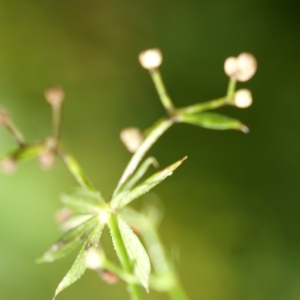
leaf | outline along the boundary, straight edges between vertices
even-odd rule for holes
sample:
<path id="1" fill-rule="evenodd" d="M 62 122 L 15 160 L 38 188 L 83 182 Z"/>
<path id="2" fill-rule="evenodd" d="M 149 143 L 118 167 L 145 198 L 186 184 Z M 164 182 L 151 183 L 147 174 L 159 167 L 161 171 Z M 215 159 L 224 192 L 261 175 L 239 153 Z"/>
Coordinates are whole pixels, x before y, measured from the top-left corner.
<path id="1" fill-rule="evenodd" d="M 1 159 L 6 157 L 10 157 L 15 159 L 19 161 L 22 161 L 31 159 L 37 157 L 40 151 L 43 149 L 43 145 L 39 144 L 29 144 L 24 147 L 18 148 L 1 155 L 0 158 Z"/>
<path id="2" fill-rule="evenodd" d="M 148 255 L 142 244 L 138 238 L 129 226 L 124 222 L 120 216 L 118 218 L 118 222 L 122 238 L 124 242 L 127 251 L 130 258 L 134 263 L 134 272 L 137 277 L 146 290 L 148 290 L 149 284 L 149 278 L 151 269 L 150 260 Z"/>
<path id="3" fill-rule="evenodd" d="M 184 157 L 184 158 L 178 161 L 164 169 L 156 173 L 150 177 L 142 183 L 136 187 L 130 192 L 125 192 L 121 193 L 114 198 L 111 202 L 112 208 L 121 208 L 125 206 L 129 203 L 147 192 L 157 185 L 167 177 L 171 175 L 176 168 L 178 168 L 187 157 Z"/>
<path id="4" fill-rule="evenodd" d="M 97 248 L 99 240 L 103 231 L 104 223 L 99 221 L 95 227 L 91 230 L 80 251 L 76 259 L 68 272 L 58 286 L 55 292 L 55 294 L 53 300 L 54 300 L 59 293 L 66 288 L 71 285 L 79 279 L 84 273 L 86 269 L 85 256 L 86 251 L 92 248 Z"/>
<path id="5" fill-rule="evenodd" d="M 131 189 L 143 176 L 152 164 L 155 167 L 159 166 L 157 161 L 154 157 L 150 157 L 145 160 L 132 176 L 130 180 L 129 180 L 122 186 L 121 191 L 126 191 Z"/>
<path id="6" fill-rule="evenodd" d="M 239 130 L 245 133 L 248 133 L 249 131 L 248 127 L 247 127 L 238 120 L 219 114 L 215 113 L 210 113 L 204 112 L 206 113 L 192 114 L 183 114 L 177 117 L 180 122 L 182 122 L 200 126 L 205 128 L 219 130 L 223 130 L 232 129 Z"/>
<path id="7" fill-rule="evenodd" d="M 62 195 L 61 197 L 61 201 L 65 206 L 69 208 L 75 212 L 85 214 L 89 214 L 98 213 L 103 207 L 105 203 L 100 194 L 100 193 L 84 189 L 79 187 L 68 193 Z"/>
<path id="8" fill-rule="evenodd" d="M 98 220 L 98 215 L 96 215 L 84 222 L 74 228 L 73 228 L 68 231 L 49 248 L 41 257 L 36 260 L 36 263 L 52 262 L 61 258 L 68 254 L 83 242 L 83 240 L 87 237 L 90 230 L 91 230 Z"/>

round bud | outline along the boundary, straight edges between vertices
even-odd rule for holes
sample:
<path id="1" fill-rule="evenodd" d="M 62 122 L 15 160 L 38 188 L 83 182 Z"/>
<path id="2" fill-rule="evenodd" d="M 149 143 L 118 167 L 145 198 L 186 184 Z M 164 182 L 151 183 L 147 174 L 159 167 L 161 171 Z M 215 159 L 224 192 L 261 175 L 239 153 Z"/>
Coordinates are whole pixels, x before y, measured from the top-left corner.
<path id="1" fill-rule="evenodd" d="M 237 58 L 235 57 L 228 57 L 225 61 L 224 66 L 224 70 L 227 76 L 231 77 L 236 76 L 237 71 L 238 69 Z"/>
<path id="2" fill-rule="evenodd" d="M 236 91 L 234 95 L 233 102 L 234 100 L 234 105 L 239 108 L 246 108 L 250 106 L 252 104 L 253 100 L 252 101 L 252 96 L 251 92 L 247 89 L 241 89 L 237 91 Z"/>
<path id="3" fill-rule="evenodd" d="M 94 248 L 91 248 L 87 250 L 85 254 L 85 264 L 87 268 L 94 269 L 94 270 L 97 269 L 101 268 L 103 261 L 103 255 L 101 255 L 100 251 Z"/>
<path id="4" fill-rule="evenodd" d="M 39 164 L 40 165 L 42 169 L 47 170 L 53 167 L 53 166 L 55 162 L 55 158 L 56 158 L 54 153 L 52 152 L 54 151 L 47 150 L 46 151 L 42 151 L 38 156 L 38 160 Z"/>
<path id="5" fill-rule="evenodd" d="M 123 143 L 128 150 L 129 152 L 133 153 L 136 151 L 143 141 L 143 136 L 139 129 L 134 127 L 129 127 L 131 128 L 127 128 L 121 131 L 120 136 L 120 138 Z"/>
<path id="6" fill-rule="evenodd" d="M 17 167 L 17 163 L 15 159 L 10 157 L 5 157 L 7 158 L 2 159 L 1 164 L 1 169 L 4 174 L 11 174 L 15 172 Z"/>
<path id="7" fill-rule="evenodd" d="M 252 78 L 255 73 L 257 69 L 257 62 L 255 58 L 252 54 L 248 53 L 241 53 L 237 58 L 237 70 L 236 77 L 238 81 L 243 82 L 247 81 Z"/>
<path id="8" fill-rule="evenodd" d="M 70 209 L 66 207 L 65 207 L 61 209 L 55 213 L 54 217 L 56 222 L 61 225 L 65 222 L 73 215 L 73 211 Z"/>
<path id="9" fill-rule="evenodd" d="M 106 283 L 110 284 L 114 284 L 118 282 L 118 279 L 117 275 L 116 275 L 110 271 L 109 271 L 105 269 L 101 269 L 99 272 L 99 275 L 103 281 L 104 280 Z"/>
<path id="10" fill-rule="evenodd" d="M 58 87 L 54 87 L 47 89 L 45 92 L 45 97 L 48 102 L 53 106 L 57 106 L 61 105 L 61 104 L 65 97 L 65 94 L 62 88 Z"/>
<path id="11" fill-rule="evenodd" d="M 153 69 L 157 68 L 161 65 L 162 61 L 162 54 L 160 50 L 158 49 L 149 49 L 139 54 L 139 61 L 143 68 L 148 69 Z"/>

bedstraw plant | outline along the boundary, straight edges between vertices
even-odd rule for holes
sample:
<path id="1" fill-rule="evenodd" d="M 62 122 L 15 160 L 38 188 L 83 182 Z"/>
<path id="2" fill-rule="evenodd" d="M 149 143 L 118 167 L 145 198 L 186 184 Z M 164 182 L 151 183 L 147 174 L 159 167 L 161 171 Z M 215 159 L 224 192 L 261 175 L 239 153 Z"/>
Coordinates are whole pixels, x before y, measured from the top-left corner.
<path id="1" fill-rule="evenodd" d="M 157 232 L 160 218 L 159 210 L 149 205 L 148 210 L 138 211 L 130 208 L 129 204 L 152 189 L 169 176 L 188 158 L 184 157 L 171 165 L 155 173 L 147 179 L 143 179 L 144 175 L 151 165 L 157 167 L 158 163 L 154 157 L 144 158 L 149 149 L 174 123 L 188 123 L 210 129 L 222 130 L 233 129 L 248 133 L 248 128 L 238 120 L 211 111 L 223 106 L 230 105 L 242 108 L 250 106 L 252 102 L 251 91 L 244 89 L 236 91 L 236 85 L 238 81 L 248 81 L 254 74 L 257 67 L 255 58 L 250 53 L 243 53 L 236 57 L 230 57 L 225 61 L 224 69 L 229 79 L 227 94 L 221 98 L 180 108 L 175 106 L 167 92 L 158 68 L 162 61 L 162 55 L 159 49 L 151 49 L 140 53 L 139 58 L 142 67 L 149 71 L 160 100 L 166 111 L 166 116 L 159 120 L 143 134 L 136 128 L 128 128 L 123 130 L 120 136 L 127 149 L 133 154 L 108 202 L 90 181 L 75 158 L 64 148 L 60 138 L 60 125 L 62 106 L 65 95 L 63 90 L 57 87 L 46 90 L 45 96 L 52 109 L 53 122 L 53 129 L 51 135 L 42 141 L 30 142 L 26 141 L 22 133 L 4 110 L 0 111 L 0 124 L 9 131 L 17 144 L 17 148 L 1 156 L 1 165 L 3 173 L 12 173 L 16 169 L 18 162 L 29 159 L 37 159 L 43 169 L 51 168 L 56 158 L 60 158 L 78 183 L 78 187 L 62 195 L 61 200 L 64 207 L 61 211 L 58 218 L 66 232 L 35 261 L 38 263 L 53 262 L 65 256 L 76 248 L 80 247 L 79 253 L 70 269 L 57 287 L 53 299 L 63 290 L 79 279 L 87 268 L 94 270 L 108 283 L 113 283 L 120 279 L 126 282 L 130 299 L 135 300 L 145 299 L 152 289 L 161 292 L 165 292 L 172 300 L 185 300 L 189 299 L 181 284 L 172 261 L 166 254 Z M 109 229 L 114 247 L 120 263 L 116 264 L 108 258 L 100 242 L 102 231 L 106 225 Z"/>

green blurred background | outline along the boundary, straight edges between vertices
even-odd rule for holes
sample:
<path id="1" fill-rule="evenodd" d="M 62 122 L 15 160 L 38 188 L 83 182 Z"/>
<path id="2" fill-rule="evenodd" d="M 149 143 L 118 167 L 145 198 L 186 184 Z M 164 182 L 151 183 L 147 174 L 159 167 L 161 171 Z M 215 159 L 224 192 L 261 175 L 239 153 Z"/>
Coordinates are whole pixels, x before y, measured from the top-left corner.
<path id="1" fill-rule="evenodd" d="M 257 57 L 259 68 L 254 80 L 238 86 L 250 88 L 254 97 L 254 105 L 249 109 L 224 108 L 219 111 L 241 120 L 250 127 L 250 134 L 246 135 L 236 131 L 217 132 L 186 125 L 176 125 L 164 135 L 151 151 L 163 167 L 186 155 L 190 157 L 175 174 L 154 190 L 164 204 L 165 212 L 161 233 L 169 253 L 178 253 L 177 266 L 183 283 L 191 299 L 221 300 L 300 299 L 300 206 L 299 202 L 300 160 L 300 84 L 299 6 L 291 1 L 252 0 L 245 1 L 231 0 L 193 1 L 169 0 L 139 1 L 47 0 L 10 1 L 0 0 L 0 105 L 7 108 L 28 139 L 37 139 L 45 136 L 51 131 L 51 112 L 43 96 L 44 89 L 53 85 L 63 86 L 68 94 L 64 106 L 63 131 L 63 143 L 77 158 L 92 180 L 108 199 L 130 156 L 119 140 L 119 132 L 126 126 L 136 126 L 145 129 L 164 114 L 149 75 L 139 65 L 137 58 L 139 51 L 158 46 L 163 51 L 164 59 L 161 71 L 170 95 L 178 107 L 223 96 L 227 87 L 227 78 L 223 71 L 223 63 L 226 57 L 245 51 L 253 53 Z M 61 207 L 58 198 L 60 192 L 75 186 L 75 182 L 59 161 L 51 172 L 41 171 L 33 161 L 21 165 L 14 176 L 0 175 L 0 300 L 51 299 L 56 287 L 72 262 L 73 256 L 50 265 L 35 265 L 34 260 L 61 234 L 53 219 L 54 212 Z M 87 272 L 81 280 L 58 296 L 62 300 L 128 299 L 123 282 L 109 287 L 92 272 Z M 0 153 L 11 149 L 14 145 L 9 135 L 0 127 Z M 166 295 L 150 292 L 149 300 L 167 299 Z"/>

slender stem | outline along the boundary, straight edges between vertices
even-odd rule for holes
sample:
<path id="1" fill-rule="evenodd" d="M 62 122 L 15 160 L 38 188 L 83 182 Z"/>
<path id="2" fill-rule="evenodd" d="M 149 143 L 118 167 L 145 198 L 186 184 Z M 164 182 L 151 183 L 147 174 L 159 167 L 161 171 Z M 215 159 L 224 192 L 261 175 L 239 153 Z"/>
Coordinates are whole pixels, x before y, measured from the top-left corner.
<path id="1" fill-rule="evenodd" d="M 235 77 L 230 77 L 230 78 L 229 82 L 226 96 L 226 100 L 228 104 L 232 104 L 233 103 L 233 99 L 234 93 L 236 89 L 236 85 L 237 81 Z"/>
<path id="2" fill-rule="evenodd" d="M 160 73 L 158 69 L 150 69 L 150 74 L 154 83 L 156 89 L 162 104 L 167 111 L 169 115 L 172 115 L 175 109 L 171 99 L 167 93 L 166 89 L 164 84 Z"/>
<path id="3" fill-rule="evenodd" d="M 119 191 L 121 187 L 125 182 L 132 174 L 146 153 L 151 147 L 165 131 L 173 125 L 175 121 L 171 118 L 168 119 L 164 118 L 156 123 L 150 130 L 148 134 L 143 142 L 134 154 L 128 164 L 113 194 L 114 198 Z"/>
<path id="4" fill-rule="evenodd" d="M 129 257 L 124 244 L 118 224 L 116 217 L 112 214 L 111 214 L 107 224 L 109 228 L 114 242 L 114 246 L 124 270 L 128 273 L 132 273 L 132 264 Z M 137 284 L 131 283 L 129 284 L 128 285 L 128 289 L 132 300 L 143 300 L 140 290 Z"/>
<path id="5" fill-rule="evenodd" d="M 212 110 L 223 106 L 226 105 L 227 97 L 222 97 L 224 98 L 221 98 L 213 100 L 206 102 L 193 105 L 178 109 L 177 110 L 177 114 L 193 114 L 201 112 L 208 110 Z"/>
<path id="6" fill-rule="evenodd" d="M 71 155 L 65 152 L 61 145 L 57 145 L 57 153 L 62 160 L 63 161 L 70 172 L 81 186 L 86 189 L 94 192 L 97 191 L 89 180 L 86 176 L 78 163 L 75 158 Z"/>
<path id="7" fill-rule="evenodd" d="M 52 105 L 52 120 L 53 132 L 52 134 L 54 138 L 58 140 L 59 138 L 60 133 L 61 117 L 61 105 L 60 103 L 57 105 Z"/>
<path id="8" fill-rule="evenodd" d="M 152 157 L 149 157 L 143 162 L 134 174 L 122 187 L 120 191 L 124 191 L 129 190 L 140 180 L 152 164 L 154 167 L 158 167 L 158 163 L 156 159 Z"/>
<path id="9" fill-rule="evenodd" d="M 25 140 L 22 133 L 21 132 L 12 120 L 8 117 L 7 116 L 5 122 L 4 126 L 10 133 L 19 146 L 22 147 L 25 145 Z"/>
<path id="10" fill-rule="evenodd" d="M 128 273 L 122 269 L 118 266 L 106 259 L 103 263 L 101 267 L 113 273 L 123 280 L 128 283 L 137 284 L 139 283 L 139 281 L 137 277 L 135 275 Z"/>
<path id="11" fill-rule="evenodd" d="M 233 97 L 236 87 L 236 85 L 237 81 L 235 77 L 230 77 L 230 78 L 227 90 L 226 96 L 221 98 L 216 99 L 206 102 L 188 106 L 183 108 L 181 108 L 176 110 L 176 114 L 193 114 L 201 112 L 208 110 L 212 110 L 233 103 Z"/>

